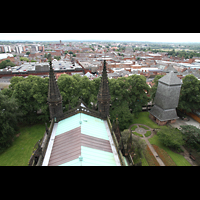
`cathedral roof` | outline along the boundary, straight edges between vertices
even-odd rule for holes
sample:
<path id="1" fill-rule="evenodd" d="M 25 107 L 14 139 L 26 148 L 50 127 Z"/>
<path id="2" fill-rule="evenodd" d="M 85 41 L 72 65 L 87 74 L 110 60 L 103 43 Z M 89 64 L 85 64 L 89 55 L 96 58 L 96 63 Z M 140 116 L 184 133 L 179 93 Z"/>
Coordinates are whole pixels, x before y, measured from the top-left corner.
<path id="1" fill-rule="evenodd" d="M 78 113 L 73 115 L 54 124 L 54 126 L 51 137 L 50 142 L 47 152 L 44 159 L 43 165 L 53 166 L 57 165 L 66 166 L 90 166 L 112 166 L 121 165 L 119 158 L 117 154 L 115 146 L 113 142 L 110 130 L 108 126 L 107 120 L 102 120 L 98 118 L 82 113 Z M 82 159 L 82 163 L 80 160 L 80 155 Z"/>

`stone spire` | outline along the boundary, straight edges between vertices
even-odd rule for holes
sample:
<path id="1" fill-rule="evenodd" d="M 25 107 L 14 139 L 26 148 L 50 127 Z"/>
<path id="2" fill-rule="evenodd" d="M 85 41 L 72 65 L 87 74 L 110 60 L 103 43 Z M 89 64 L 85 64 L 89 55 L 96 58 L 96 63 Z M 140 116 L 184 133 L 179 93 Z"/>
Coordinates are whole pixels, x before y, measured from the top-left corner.
<path id="1" fill-rule="evenodd" d="M 100 85 L 99 92 L 97 97 L 98 103 L 98 111 L 100 112 L 103 119 L 107 119 L 105 118 L 109 115 L 110 99 L 109 87 L 107 74 L 106 67 L 106 62 L 104 59 L 104 63 L 102 77 Z"/>
<path id="2" fill-rule="evenodd" d="M 52 62 L 50 59 L 50 64 L 49 79 L 49 83 L 48 96 L 47 100 L 49 105 L 50 119 L 57 117 L 58 117 L 62 116 L 63 112 L 62 105 L 62 97 L 59 90 L 54 73 L 54 71 L 52 67 Z"/>

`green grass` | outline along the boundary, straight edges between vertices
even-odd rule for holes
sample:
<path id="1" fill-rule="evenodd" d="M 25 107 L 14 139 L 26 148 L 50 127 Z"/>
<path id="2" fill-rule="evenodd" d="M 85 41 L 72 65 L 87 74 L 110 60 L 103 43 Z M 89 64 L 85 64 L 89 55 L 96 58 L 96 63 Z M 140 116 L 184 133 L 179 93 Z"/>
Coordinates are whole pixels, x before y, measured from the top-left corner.
<path id="1" fill-rule="evenodd" d="M 147 162 L 145 157 L 144 156 L 141 160 L 142 162 L 142 166 L 149 166 L 148 162 Z"/>
<path id="2" fill-rule="evenodd" d="M 137 127 L 137 125 L 133 125 L 131 128 L 131 130 L 133 130 L 134 131 Z"/>
<path id="3" fill-rule="evenodd" d="M 172 159 L 176 164 L 178 166 L 191 166 L 191 165 L 183 156 L 172 151 L 167 147 L 162 144 L 158 139 L 158 136 L 156 135 L 155 134 L 152 138 L 148 139 L 151 144 L 154 144 L 161 148 L 165 150 Z"/>
<path id="4" fill-rule="evenodd" d="M 136 132 L 132 132 L 133 134 L 138 136 L 143 137 L 143 135 Z"/>
<path id="5" fill-rule="evenodd" d="M 144 137 L 147 137 L 151 135 L 151 131 L 147 131 L 144 135 L 146 136 Z"/>
<path id="6" fill-rule="evenodd" d="M 149 130 L 150 129 L 145 126 L 141 125 L 138 126 L 145 129 L 145 130 Z"/>
<path id="7" fill-rule="evenodd" d="M 149 112 L 140 112 L 137 119 L 135 116 L 132 122 L 132 124 L 143 124 L 148 126 L 154 129 L 157 128 L 161 128 L 164 126 L 160 126 L 153 122 L 149 117 Z"/>
<path id="8" fill-rule="evenodd" d="M 1 154 L 0 155 L 0 166 L 27 166 L 28 164 L 28 162 L 32 153 L 34 145 L 36 144 L 36 142 L 44 136 L 45 129 L 45 125 L 43 124 L 35 124 L 37 125 L 29 126 L 24 126 L 20 128 L 19 133 L 21 133 L 19 137 L 15 138 L 15 139 L 11 147 L 9 147 L 6 151 Z"/>

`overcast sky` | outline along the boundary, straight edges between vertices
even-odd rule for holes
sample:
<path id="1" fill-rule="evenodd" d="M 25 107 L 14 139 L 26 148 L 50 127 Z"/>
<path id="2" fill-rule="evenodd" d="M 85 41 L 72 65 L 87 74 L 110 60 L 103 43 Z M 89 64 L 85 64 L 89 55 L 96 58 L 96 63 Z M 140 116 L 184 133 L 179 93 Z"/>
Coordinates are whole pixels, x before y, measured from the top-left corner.
<path id="1" fill-rule="evenodd" d="M 126 41 L 137 41 L 158 42 L 200 42 L 200 33 L 0 33 L 0 41 L 6 40 L 23 40 L 44 41 L 50 41 L 69 40 L 95 40 Z"/>

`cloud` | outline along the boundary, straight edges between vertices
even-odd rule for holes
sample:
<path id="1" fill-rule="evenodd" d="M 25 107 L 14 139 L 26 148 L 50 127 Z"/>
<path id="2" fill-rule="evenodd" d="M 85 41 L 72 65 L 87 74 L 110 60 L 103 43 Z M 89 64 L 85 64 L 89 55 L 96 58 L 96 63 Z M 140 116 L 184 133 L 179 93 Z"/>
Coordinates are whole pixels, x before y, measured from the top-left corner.
<path id="1" fill-rule="evenodd" d="M 160 42 L 200 42 L 200 33 L 0 33 L 0 41 L 3 40 L 23 40 L 44 41 L 50 41 L 69 40 L 95 40 L 126 41 L 139 41 Z"/>

